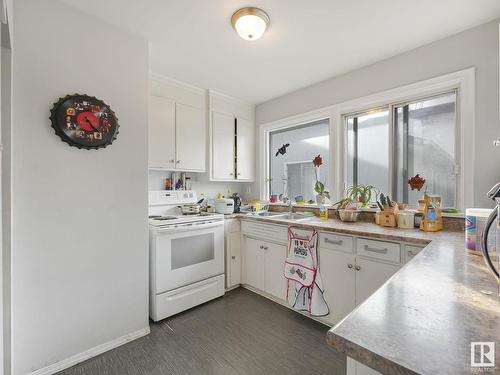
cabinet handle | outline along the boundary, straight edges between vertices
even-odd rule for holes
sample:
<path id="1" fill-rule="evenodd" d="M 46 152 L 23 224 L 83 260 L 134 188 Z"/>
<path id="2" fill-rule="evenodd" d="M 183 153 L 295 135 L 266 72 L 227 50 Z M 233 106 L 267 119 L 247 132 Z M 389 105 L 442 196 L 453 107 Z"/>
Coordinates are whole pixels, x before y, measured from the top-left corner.
<path id="1" fill-rule="evenodd" d="M 384 254 L 388 252 L 388 249 L 386 248 L 381 249 L 370 247 L 369 245 L 365 245 L 364 247 L 366 251 L 373 252 L 377 253 Z"/>
<path id="2" fill-rule="evenodd" d="M 361 267 L 359 266 L 357 266 L 355 267 L 356 271 L 360 271 L 361 269 Z"/>
<path id="3" fill-rule="evenodd" d="M 341 240 L 335 241 L 328 238 L 325 238 L 325 242 L 328 243 L 330 243 L 336 245 L 341 245 L 343 244 L 343 240 Z"/>
<path id="4" fill-rule="evenodd" d="M 175 163 L 175 160 L 173 159 L 170 160 L 171 163 Z"/>
<path id="5" fill-rule="evenodd" d="M 177 164 L 181 164 L 179 163 L 182 161 L 178 160 L 176 162 Z"/>
<path id="6" fill-rule="evenodd" d="M 349 264 L 346 266 L 350 269 L 354 268 L 353 267 L 353 264 Z"/>
<path id="7" fill-rule="evenodd" d="M 237 257 L 234 256 L 231 256 L 231 257 L 233 260 Z"/>
<path id="8" fill-rule="evenodd" d="M 413 256 L 417 255 L 411 250 L 408 250 L 407 254 L 408 252 L 408 255 Z"/>
<path id="9" fill-rule="evenodd" d="M 237 175 L 241 175 L 241 173 L 237 173 Z"/>
<path id="10" fill-rule="evenodd" d="M 264 246 L 262 245 L 260 245 L 260 249 L 264 249 Z"/>
<path id="11" fill-rule="evenodd" d="M 233 176 L 233 173 L 229 173 L 230 176 Z"/>
<path id="12" fill-rule="evenodd" d="M 268 250 L 268 247 L 266 246 L 263 247 L 264 250 Z"/>

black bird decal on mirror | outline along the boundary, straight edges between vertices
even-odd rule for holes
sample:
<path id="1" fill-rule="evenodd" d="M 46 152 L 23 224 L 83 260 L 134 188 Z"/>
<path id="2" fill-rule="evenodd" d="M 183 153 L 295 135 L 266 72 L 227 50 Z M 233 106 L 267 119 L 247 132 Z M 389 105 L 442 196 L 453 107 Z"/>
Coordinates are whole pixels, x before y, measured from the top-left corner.
<path id="1" fill-rule="evenodd" d="M 281 147 L 280 147 L 276 153 L 276 158 L 279 154 L 283 155 L 286 154 L 287 148 L 291 145 L 288 143 L 286 144 L 285 144 Z"/>

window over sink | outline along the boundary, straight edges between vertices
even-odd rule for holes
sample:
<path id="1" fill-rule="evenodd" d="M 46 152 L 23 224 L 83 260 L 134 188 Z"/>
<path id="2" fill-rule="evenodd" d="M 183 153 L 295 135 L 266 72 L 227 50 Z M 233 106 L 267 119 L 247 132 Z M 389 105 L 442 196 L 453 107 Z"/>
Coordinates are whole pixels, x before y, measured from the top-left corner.
<path id="1" fill-rule="evenodd" d="M 314 200 L 316 195 L 314 188 L 316 178 L 313 160 L 315 156 L 321 155 L 324 166 L 318 169 L 319 180 L 326 184 L 329 179 L 329 164 L 330 160 L 329 143 L 329 119 L 323 119 L 318 121 L 269 132 L 269 152 L 268 181 L 270 195 L 284 195 L 293 199 L 299 196 L 303 197 L 305 201 Z"/>

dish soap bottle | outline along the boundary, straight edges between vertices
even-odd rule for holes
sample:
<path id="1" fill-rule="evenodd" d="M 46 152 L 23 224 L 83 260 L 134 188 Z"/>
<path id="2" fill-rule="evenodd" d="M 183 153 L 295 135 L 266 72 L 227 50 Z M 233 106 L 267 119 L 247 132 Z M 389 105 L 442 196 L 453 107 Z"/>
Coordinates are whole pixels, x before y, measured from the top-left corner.
<path id="1" fill-rule="evenodd" d="M 328 209 L 326 205 L 322 204 L 320 204 L 319 207 L 319 214 L 320 220 L 328 220 Z"/>

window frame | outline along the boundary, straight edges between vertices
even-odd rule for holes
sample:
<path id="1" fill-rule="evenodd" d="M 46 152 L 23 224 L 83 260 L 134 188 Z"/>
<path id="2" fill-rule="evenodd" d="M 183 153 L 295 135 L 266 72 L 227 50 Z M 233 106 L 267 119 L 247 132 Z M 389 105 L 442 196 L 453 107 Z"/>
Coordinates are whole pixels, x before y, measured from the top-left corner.
<path id="1" fill-rule="evenodd" d="M 259 125 L 258 129 L 257 156 L 258 194 L 261 199 L 265 200 L 269 199 L 267 177 L 269 140 L 268 133 L 273 130 L 282 129 L 328 118 L 330 122 L 330 140 L 329 144 L 330 154 L 329 179 L 328 183 L 333 203 L 343 196 L 347 179 L 347 173 L 345 153 L 347 137 L 343 121 L 344 114 L 360 112 L 392 103 L 400 103 L 456 89 L 457 93 L 456 111 L 458 132 L 456 138 L 457 146 L 456 150 L 459 168 L 458 173 L 459 186 L 457 192 L 457 208 L 461 210 L 474 205 L 474 185 L 471 181 L 474 174 L 474 139 L 475 117 L 475 67 L 466 69 L 398 87 L 374 94 L 343 102 Z M 393 144 L 393 134 L 390 130 L 388 143 Z M 390 165 L 390 174 L 395 166 Z M 388 114 L 393 117 L 393 110 Z M 389 163 L 394 158 L 390 155 Z M 467 175 L 468 181 L 464 180 Z"/>
<path id="2" fill-rule="evenodd" d="M 389 168 L 388 173 L 388 181 L 389 191 L 383 193 L 387 193 L 392 197 L 396 197 L 398 176 L 398 172 L 395 167 L 396 161 L 396 138 L 397 132 L 396 115 L 395 111 L 399 107 L 407 106 L 416 102 L 428 100 L 454 94 L 455 96 L 455 119 L 454 142 L 454 167 L 456 180 L 455 185 L 455 200 L 454 205 L 458 206 L 459 201 L 458 197 L 459 187 L 460 153 L 460 131 L 458 117 L 458 110 L 459 94 L 458 88 L 443 91 L 423 96 L 419 95 L 402 101 L 391 102 L 381 106 L 362 111 L 357 111 L 353 113 L 347 113 L 342 115 L 342 122 L 346 136 L 344 145 L 346 145 L 344 153 L 345 161 L 344 167 L 346 171 L 344 185 L 346 188 L 348 185 L 348 158 L 347 154 L 348 150 L 348 141 L 347 120 L 352 118 L 355 125 L 358 117 L 376 111 L 388 111 L 388 132 L 389 136 L 388 161 Z M 355 186 L 357 179 L 355 175 L 357 168 L 356 163 L 353 166 L 353 179 Z M 403 188 L 403 198 L 407 194 L 407 190 Z M 410 206 L 417 206 L 410 203 Z M 355 156 L 355 162 L 358 162 Z M 398 201 L 402 200 L 398 197 Z M 357 152 L 357 145 L 356 150 L 355 155 Z"/>
<path id="3" fill-rule="evenodd" d="M 262 200 L 268 200 L 270 193 L 270 182 L 269 180 L 271 171 L 270 164 L 271 159 L 270 140 L 271 133 L 281 132 L 296 128 L 301 128 L 314 125 L 318 123 L 328 121 L 329 127 L 329 143 L 330 159 L 334 154 L 331 153 L 332 145 L 332 122 L 330 117 L 325 115 L 325 112 L 318 112 L 305 117 L 299 116 L 294 120 L 288 121 L 282 124 L 280 123 L 272 124 L 261 127 L 260 138 L 262 143 L 265 147 L 257 154 L 261 156 L 260 165 L 260 196 Z M 326 187 L 331 187 L 333 166 L 327 166 L 329 170 Z M 262 165 L 262 150 L 265 154 L 263 160 L 266 165 Z"/>

